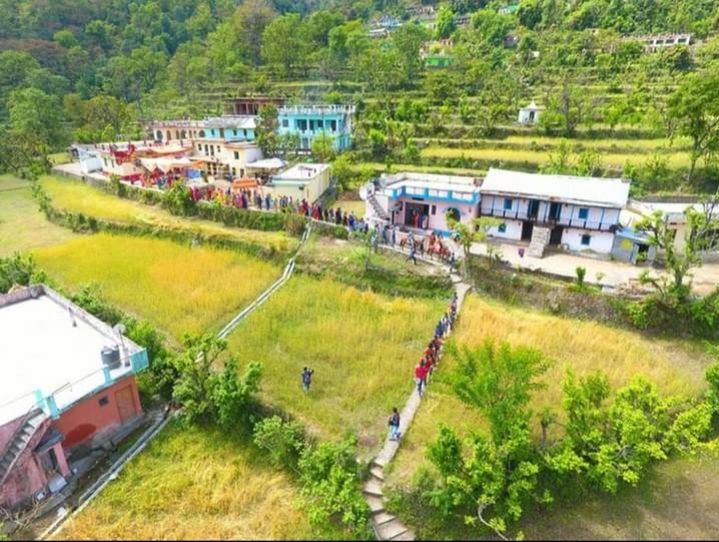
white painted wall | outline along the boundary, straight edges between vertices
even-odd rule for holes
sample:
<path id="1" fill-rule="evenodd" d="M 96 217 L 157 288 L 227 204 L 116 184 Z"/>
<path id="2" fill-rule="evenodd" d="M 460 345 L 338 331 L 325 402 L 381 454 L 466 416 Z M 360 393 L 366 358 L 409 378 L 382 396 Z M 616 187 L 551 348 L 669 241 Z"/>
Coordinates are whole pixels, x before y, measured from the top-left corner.
<path id="1" fill-rule="evenodd" d="M 612 249 L 614 238 L 614 234 L 610 232 L 601 232 L 590 230 L 586 230 L 574 228 L 565 228 L 562 235 L 561 243 L 568 246 L 569 250 L 578 251 L 590 250 L 602 254 L 609 254 Z M 584 234 L 590 235 L 590 242 L 589 246 L 582 245 L 581 240 Z"/>
<path id="2" fill-rule="evenodd" d="M 498 227 L 491 228 L 488 233 L 490 236 L 502 239 L 521 240 L 523 222 L 519 220 L 506 220 L 502 223 L 506 224 L 506 231 L 503 233 L 499 231 Z"/>

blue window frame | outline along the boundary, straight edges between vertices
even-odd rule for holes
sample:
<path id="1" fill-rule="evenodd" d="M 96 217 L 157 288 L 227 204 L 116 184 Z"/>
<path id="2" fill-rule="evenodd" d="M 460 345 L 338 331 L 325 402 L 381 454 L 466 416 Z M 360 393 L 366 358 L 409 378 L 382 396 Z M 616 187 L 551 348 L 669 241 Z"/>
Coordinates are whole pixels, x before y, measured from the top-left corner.
<path id="1" fill-rule="evenodd" d="M 586 220 L 588 219 L 589 209 L 587 208 L 580 208 L 578 212 L 578 218 L 582 220 Z"/>
<path id="2" fill-rule="evenodd" d="M 507 229 L 507 227 L 506 223 L 503 223 L 498 226 L 498 232 L 501 233 L 506 233 Z"/>
<path id="3" fill-rule="evenodd" d="M 505 198 L 504 201 L 504 210 L 511 210 L 513 201 L 511 198 Z"/>
<path id="4" fill-rule="evenodd" d="M 581 238 L 581 244 L 584 246 L 589 246 L 591 241 L 591 236 L 588 234 L 583 234 Z"/>

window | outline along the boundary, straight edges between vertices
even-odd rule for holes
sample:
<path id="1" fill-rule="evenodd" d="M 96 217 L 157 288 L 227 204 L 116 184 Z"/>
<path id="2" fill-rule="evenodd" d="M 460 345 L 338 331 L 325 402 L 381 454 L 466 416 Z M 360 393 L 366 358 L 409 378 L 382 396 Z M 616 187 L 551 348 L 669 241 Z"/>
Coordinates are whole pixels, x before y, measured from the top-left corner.
<path id="1" fill-rule="evenodd" d="M 239 153 L 240 152 L 236 151 L 234 153 L 234 158 L 235 160 L 239 160 Z"/>
<path id="2" fill-rule="evenodd" d="M 237 136 L 237 129 L 233 129 L 233 135 L 236 136 Z"/>
<path id="3" fill-rule="evenodd" d="M 578 218 L 582 220 L 587 220 L 588 218 L 589 209 L 587 208 L 580 208 L 578 214 Z"/>
<path id="4" fill-rule="evenodd" d="M 330 122 L 330 126 L 332 131 L 336 131 L 337 129 L 337 121 L 335 120 L 331 120 Z"/>
<path id="5" fill-rule="evenodd" d="M 435 215 L 436 213 L 436 205 L 432 205 L 431 208 L 431 215 Z"/>
<path id="6" fill-rule="evenodd" d="M 108 396 L 104 396 L 99 399 L 98 404 L 102 407 L 107 405 L 108 403 L 109 405 L 109 400 Z"/>
<path id="7" fill-rule="evenodd" d="M 513 201 L 509 198 L 505 198 L 504 203 L 504 210 L 511 210 Z"/>
<path id="8" fill-rule="evenodd" d="M 200 144 L 198 144 L 198 151 L 201 151 L 202 149 L 202 145 Z"/>
<path id="9" fill-rule="evenodd" d="M 282 122 L 282 127 L 284 128 L 288 128 L 289 124 L 288 119 L 283 119 Z"/>
<path id="10" fill-rule="evenodd" d="M 498 232 L 501 233 L 506 233 L 507 229 L 507 227 L 506 223 L 503 223 L 498 226 Z"/>
<path id="11" fill-rule="evenodd" d="M 590 246 L 591 236 L 587 234 L 583 234 L 581 238 L 581 245 L 586 246 Z"/>
<path id="12" fill-rule="evenodd" d="M 223 128 L 222 127 L 219 131 L 220 138 L 224 138 L 225 137 L 225 133 Z"/>
<path id="13" fill-rule="evenodd" d="M 217 152 L 219 153 L 221 150 L 220 146 L 218 144 L 216 147 Z"/>

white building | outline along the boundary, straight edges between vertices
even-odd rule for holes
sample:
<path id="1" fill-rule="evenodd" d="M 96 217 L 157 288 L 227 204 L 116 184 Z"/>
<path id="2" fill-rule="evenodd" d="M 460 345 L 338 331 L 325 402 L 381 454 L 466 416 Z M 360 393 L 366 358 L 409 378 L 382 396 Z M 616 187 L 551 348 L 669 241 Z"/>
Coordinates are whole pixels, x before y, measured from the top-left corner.
<path id="1" fill-rule="evenodd" d="M 530 242 L 530 255 L 541 257 L 546 246 L 551 245 L 574 251 L 590 251 L 600 254 L 611 254 L 615 233 L 619 225 L 621 211 L 627 203 L 630 183 L 625 180 L 525 173 L 491 168 L 480 188 L 481 199 L 480 215 L 501 218 L 501 224 L 489 232 L 493 236 L 510 240 Z"/>
<path id="2" fill-rule="evenodd" d="M 533 100 L 530 104 L 524 107 L 520 108 L 518 116 L 518 121 L 520 124 L 527 125 L 534 124 L 538 123 L 541 113 L 545 108 L 538 106 Z"/>
<path id="3" fill-rule="evenodd" d="M 472 177 L 405 172 L 392 175 L 383 175 L 373 183 L 364 186 L 359 193 L 366 203 L 366 216 L 370 221 L 388 223 L 409 228 L 448 234 L 451 228 L 447 221 L 447 213 L 451 214 L 458 221 L 469 222 L 477 217 L 479 205 L 479 179 Z"/>
<path id="4" fill-rule="evenodd" d="M 310 203 L 315 203 L 330 186 L 330 164 L 298 164 L 278 174 L 271 176 L 269 181 L 264 187 L 265 192 L 269 191 L 273 197 L 289 196 L 294 200 L 304 199 Z"/>

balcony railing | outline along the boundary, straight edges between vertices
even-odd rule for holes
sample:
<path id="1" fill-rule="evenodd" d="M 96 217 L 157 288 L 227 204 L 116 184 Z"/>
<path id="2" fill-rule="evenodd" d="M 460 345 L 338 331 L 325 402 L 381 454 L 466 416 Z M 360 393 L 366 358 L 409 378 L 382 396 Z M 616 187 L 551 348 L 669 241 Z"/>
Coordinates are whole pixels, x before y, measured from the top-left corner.
<path id="1" fill-rule="evenodd" d="M 533 215 L 514 209 L 509 210 L 497 208 L 487 210 L 485 209 L 480 209 L 481 216 L 491 216 L 501 218 L 532 221 L 541 224 L 551 224 L 561 226 L 573 227 L 582 229 L 604 231 L 608 231 L 617 224 L 612 222 L 602 221 L 594 221 L 586 219 L 550 216 L 540 218 L 539 214 Z"/>

